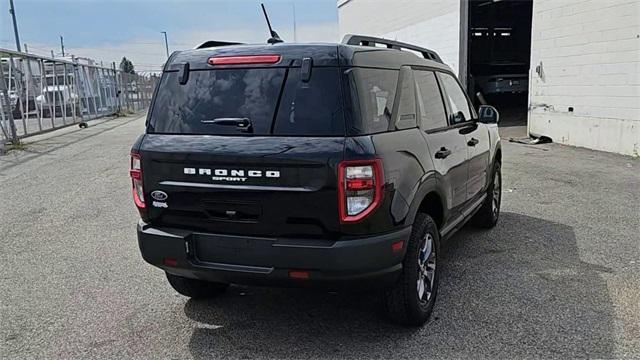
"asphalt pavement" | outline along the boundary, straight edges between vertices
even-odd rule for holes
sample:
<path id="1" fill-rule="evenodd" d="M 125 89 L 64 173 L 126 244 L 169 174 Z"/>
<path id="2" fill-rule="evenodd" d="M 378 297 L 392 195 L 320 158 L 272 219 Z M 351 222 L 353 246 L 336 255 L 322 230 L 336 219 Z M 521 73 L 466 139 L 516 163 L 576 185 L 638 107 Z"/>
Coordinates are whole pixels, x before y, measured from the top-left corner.
<path id="1" fill-rule="evenodd" d="M 317 291 L 233 286 L 221 299 L 192 301 L 173 292 L 161 271 L 143 262 L 138 250 L 135 231 L 137 216 L 131 197 L 128 167 L 130 146 L 144 128 L 143 117 L 91 122 L 89 129 L 66 128 L 32 140 L 23 151 L 13 151 L 0 159 L 0 359 L 50 358 L 141 358 L 145 359 L 274 358 L 479 358 L 502 359 L 537 358 L 640 358 L 640 159 L 551 144 L 527 145 L 503 141 L 503 207 L 498 227 L 488 231 L 467 226 L 443 246 L 440 289 L 432 318 L 423 328 L 405 328 L 390 324 L 382 314 L 376 293 L 338 294 Z"/>

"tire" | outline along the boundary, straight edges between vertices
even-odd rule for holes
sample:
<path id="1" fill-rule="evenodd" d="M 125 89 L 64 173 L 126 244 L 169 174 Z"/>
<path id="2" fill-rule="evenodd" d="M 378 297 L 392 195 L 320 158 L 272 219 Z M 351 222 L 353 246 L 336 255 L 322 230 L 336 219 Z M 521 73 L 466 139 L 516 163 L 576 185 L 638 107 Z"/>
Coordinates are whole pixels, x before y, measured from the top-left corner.
<path id="1" fill-rule="evenodd" d="M 501 166 L 500 162 L 496 162 L 494 166 L 491 183 L 487 190 L 487 195 L 482 205 L 478 211 L 474 216 L 472 220 L 473 224 L 479 227 L 490 229 L 494 227 L 497 223 L 500 214 L 501 196 L 502 185 L 501 174 Z"/>
<path id="2" fill-rule="evenodd" d="M 384 302 L 387 313 L 391 320 L 397 323 L 408 326 L 421 326 L 428 320 L 432 312 L 436 299 L 439 279 L 436 265 L 440 251 L 440 241 L 437 225 L 429 215 L 422 213 L 418 213 L 414 222 L 411 236 L 408 242 L 401 276 L 395 286 L 386 292 Z M 421 290 L 420 280 L 422 283 L 422 292 Z"/>
<path id="3" fill-rule="evenodd" d="M 195 299 L 210 298 L 220 295 L 225 292 L 229 285 L 224 283 L 209 282 L 195 279 L 186 278 L 166 273 L 167 279 L 169 283 L 173 288 L 176 291 L 182 295 Z"/>

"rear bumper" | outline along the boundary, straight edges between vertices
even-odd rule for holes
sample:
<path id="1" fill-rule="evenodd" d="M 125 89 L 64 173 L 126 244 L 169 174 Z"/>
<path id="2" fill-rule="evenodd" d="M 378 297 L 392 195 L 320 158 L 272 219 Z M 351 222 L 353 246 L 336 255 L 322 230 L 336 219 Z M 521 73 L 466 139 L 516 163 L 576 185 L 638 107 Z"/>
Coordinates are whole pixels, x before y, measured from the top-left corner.
<path id="1" fill-rule="evenodd" d="M 199 233 L 185 230 L 153 227 L 140 220 L 138 227 L 138 242 L 144 260 L 170 273 L 185 277 L 213 281 L 252 285 L 287 286 L 309 286 L 331 288 L 376 288 L 389 286 L 396 281 L 402 269 L 402 261 L 411 231 L 410 226 L 391 233 L 363 238 L 335 241 L 311 239 L 282 239 Z M 307 279 L 292 278 L 289 271 L 303 271 L 309 274 Z M 404 240 L 404 248 L 393 252 L 392 244 Z"/>

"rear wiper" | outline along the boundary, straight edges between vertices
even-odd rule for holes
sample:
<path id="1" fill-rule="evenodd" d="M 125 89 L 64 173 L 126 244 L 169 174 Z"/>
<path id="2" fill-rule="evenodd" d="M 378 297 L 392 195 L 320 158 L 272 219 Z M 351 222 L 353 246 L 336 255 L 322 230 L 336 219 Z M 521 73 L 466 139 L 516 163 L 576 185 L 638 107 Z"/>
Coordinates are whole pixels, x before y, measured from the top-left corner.
<path id="1" fill-rule="evenodd" d="M 252 121 L 248 118 L 216 118 L 212 120 L 201 120 L 201 123 L 206 124 L 213 124 L 225 126 L 236 126 L 240 130 L 246 132 L 253 132 L 252 125 Z"/>

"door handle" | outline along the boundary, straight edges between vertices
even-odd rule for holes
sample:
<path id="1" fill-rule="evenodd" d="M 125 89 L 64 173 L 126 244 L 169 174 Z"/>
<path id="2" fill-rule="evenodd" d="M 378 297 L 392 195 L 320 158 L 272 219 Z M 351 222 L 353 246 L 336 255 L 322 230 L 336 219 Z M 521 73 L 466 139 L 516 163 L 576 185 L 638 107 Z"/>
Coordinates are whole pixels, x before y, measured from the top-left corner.
<path id="1" fill-rule="evenodd" d="M 471 138 L 467 143 L 468 146 L 474 146 L 478 144 L 479 142 L 479 140 L 474 138 Z"/>
<path id="2" fill-rule="evenodd" d="M 441 149 L 435 153 L 435 158 L 438 159 L 443 159 L 445 158 L 451 154 L 451 150 L 448 149 L 444 147 L 441 147 Z"/>

